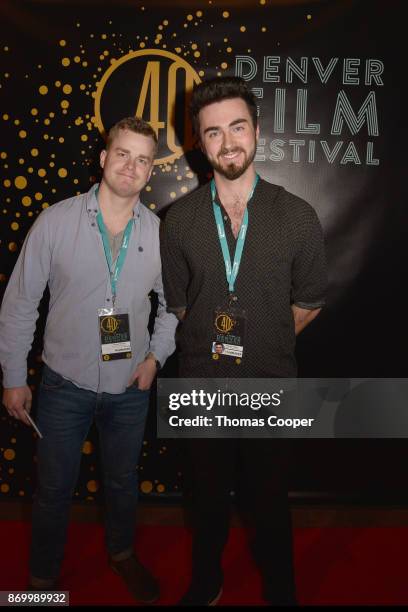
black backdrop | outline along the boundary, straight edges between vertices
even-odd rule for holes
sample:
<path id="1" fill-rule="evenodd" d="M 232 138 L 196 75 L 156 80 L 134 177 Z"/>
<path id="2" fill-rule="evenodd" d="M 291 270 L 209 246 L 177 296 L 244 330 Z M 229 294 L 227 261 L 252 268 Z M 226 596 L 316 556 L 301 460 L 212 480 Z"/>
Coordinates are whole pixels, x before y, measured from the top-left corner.
<path id="1" fill-rule="evenodd" d="M 256 161 L 259 174 L 306 199 L 316 209 L 325 231 L 330 279 L 327 308 L 298 340 L 299 373 L 303 376 L 338 377 L 404 377 L 406 373 L 406 342 L 404 296 L 407 232 L 406 195 L 403 191 L 406 120 L 404 114 L 405 54 L 402 2 L 246 0 L 194 2 L 89 1 L 73 2 L 27 0 L 1 3 L 2 41 L 0 51 L 1 142 L 0 146 L 1 198 L 0 282 L 4 289 L 27 231 L 43 208 L 75 193 L 85 191 L 98 176 L 98 153 L 103 144 L 101 133 L 120 117 L 140 113 L 158 129 L 160 142 L 159 155 L 151 182 L 143 195 L 143 202 L 157 213 L 208 178 L 208 169 L 193 143 L 185 115 L 188 92 L 194 82 L 219 74 L 238 74 L 247 79 L 258 98 L 261 132 Z M 378 501 L 405 498 L 407 453 L 405 440 L 296 440 L 291 489 L 299 494 L 373 495 Z M 34 482 L 34 439 L 31 431 L 7 418 L 4 408 L 0 420 L 0 499 L 31 498 Z M 170 499 L 179 494 L 183 483 L 182 449 L 177 441 L 155 440 L 153 405 L 140 466 L 141 491 L 144 496 Z M 95 431 L 91 433 L 83 451 L 83 467 L 75 498 L 93 503 L 101 498 Z M 40 373 L 42 315 L 29 364 L 29 384 L 37 387 Z M 171 358 L 162 375 L 175 375 L 176 357 Z"/>

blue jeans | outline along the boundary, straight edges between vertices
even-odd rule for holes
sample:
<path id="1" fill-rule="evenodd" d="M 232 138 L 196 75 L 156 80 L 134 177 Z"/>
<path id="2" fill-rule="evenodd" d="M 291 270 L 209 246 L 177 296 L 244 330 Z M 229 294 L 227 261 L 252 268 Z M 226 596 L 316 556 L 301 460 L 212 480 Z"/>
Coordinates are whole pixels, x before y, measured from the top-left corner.
<path id="1" fill-rule="evenodd" d="M 37 422 L 43 438 L 38 441 L 37 457 L 38 465 L 38 486 L 33 507 L 33 523 L 30 567 L 31 575 L 45 579 L 54 579 L 58 577 L 64 552 L 71 503 L 79 472 L 82 447 L 94 418 L 98 429 L 101 451 L 106 509 L 106 541 L 108 552 L 113 555 L 133 550 L 135 515 L 138 497 L 138 481 L 137 468 L 143 437 L 149 402 L 149 391 L 140 391 L 134 385 L 121 394 L 97 393 L 77 387 L 45 365 L 38 400 Z"/>

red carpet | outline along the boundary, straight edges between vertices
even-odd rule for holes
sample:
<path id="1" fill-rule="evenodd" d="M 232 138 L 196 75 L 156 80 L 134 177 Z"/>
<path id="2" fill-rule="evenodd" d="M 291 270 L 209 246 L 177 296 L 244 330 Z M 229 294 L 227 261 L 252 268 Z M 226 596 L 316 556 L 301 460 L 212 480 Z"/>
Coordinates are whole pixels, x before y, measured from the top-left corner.
<path id="1" fill-rule="evenodd" d="M 408 605 L 408 528 L 393 528 L 312 528 L 295 530 L 295 553 L 298 596 L 301 604 L 336 605 L 371 604 Z M 100 524 L 75 523 L 71 525 L 61 584 L 62 590 L 70 590 L 70 605 L 135 605 L 119 578 L 109 570 L 103 540 L 105 534 Z M 161 578 L 162 594 L 159 605 L 174 605 L 188 584 L 190 535 L 183 527 L 145 526 L 138 531 L 138 549 L 141 559 Z M 245 532 L 237 528 L 232 528 L 224 559 L 225 580 L 224 593 L 219 605 L 243 604 L 262 604 L 260 579 L 250 557 Z M 0 524 L 1 557 L 0 566 L 0 590 L 23 590 L 27 582 L 27 570 L 30 530 L 29 523 L 5 521 Z"/>

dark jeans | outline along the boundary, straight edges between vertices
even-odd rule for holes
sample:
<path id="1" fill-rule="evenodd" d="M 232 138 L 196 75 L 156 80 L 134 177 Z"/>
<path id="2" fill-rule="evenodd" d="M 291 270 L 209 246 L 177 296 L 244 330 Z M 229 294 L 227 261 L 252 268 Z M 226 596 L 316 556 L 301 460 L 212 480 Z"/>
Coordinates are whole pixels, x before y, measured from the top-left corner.
<path id="1" fill-rule="evenodd" d="M 221 565 L 222 553 L 228 537 L 231 503 L 230 490 L 236 490 L 239 494 L 239 500 L 255 531 L 253 553 L 264 578 L 264 597 L 272 603 L 281 604 L 296 602 L 294 577 L 292 528 L 288 497 L 287 481 L 290 455 L 288 440 L 254 439 L 195 439 L 187 441 L 187 450 L 192 469 L 192 504 L 193 526 L 192 581 L 198 588 L 212 589 L 223 580 Z"/>
<path id="2" fill-rule="evenodd" d="M 44 438 L 38 441 L 38 485 L 33 508 L 33 523 L 30 568 L 32 576 L 46 579 L 58 577 L 64 552 L 70 507 L 79 472 L 82 447 L 94 418 L 98 429 L 101 448 L 106 509 L 106 545 L 111 555 L 133 550 L 135 517 L 138 495 L 138 482 L 137 467 L 144 431 L 149 402 L 149 391 L 140 391 L 134 385 L 121 394 L 96 393 L 76 387 L 45 365 L 38 401 L 37 423 Z"/>

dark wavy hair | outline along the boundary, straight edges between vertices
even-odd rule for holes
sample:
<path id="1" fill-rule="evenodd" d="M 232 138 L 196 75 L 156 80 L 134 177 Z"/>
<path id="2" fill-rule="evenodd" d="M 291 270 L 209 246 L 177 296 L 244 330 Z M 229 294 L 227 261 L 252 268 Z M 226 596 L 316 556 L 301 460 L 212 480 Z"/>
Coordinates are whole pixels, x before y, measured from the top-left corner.
<path id="1" fill-rule="evenodd" d="M 228 99 L 239 98 L 243 99 L 247 105 L 254 127 L 256 129 L 258 120 L 257 115 L 257 107 L 254 94 L 248 88 L 245 81 L 239 77 L 234 77 L 226 76 L 205 80 L 195 87 L 192 94 L 190 106 L 190 111 L 194 134 L 199 137 L 199 113 L 201 109 L 210 104 Z"/>

